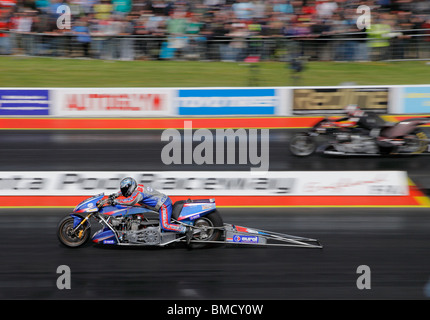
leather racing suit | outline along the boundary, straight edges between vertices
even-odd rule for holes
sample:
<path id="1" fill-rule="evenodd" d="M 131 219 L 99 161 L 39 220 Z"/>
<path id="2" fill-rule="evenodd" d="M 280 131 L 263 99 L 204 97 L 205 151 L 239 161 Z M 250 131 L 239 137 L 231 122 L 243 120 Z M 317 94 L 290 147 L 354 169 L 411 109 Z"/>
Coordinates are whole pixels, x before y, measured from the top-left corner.
<path id="1" fill-rule="evenodd" d="M 382 127 L 385 123 L 378 115 L 372 112 L 365 112 L 361 110 L 353 115 L 336 120 L 336 124 L 340 127 L 344 127 L 345 128 L 357 126 L 356 131 L 363 134 L 369 135 L 371 130 L 373 129 Z"/>
<path id="2" fill-rule="evenodd" d="M 127 198 L 121 200 L 117 199 L 115 200 L 117 204 L 124 205 L 128 205 L 143 204 L 150 207 L 159 212 L 159 217 L 160 223 L 162 230 L 166 231 L 170 231 L 182 233 L 186 233 L 186 227 L 179 225 L 170 223 L 171 216 L 172 212 L 172 203 L 170 198 L 166 195 L 154 189 L 149 186 L 145 186 L 141 184 L 138 184 L 134 192 Z M 116 195 L 121 196 L 122 195 L 121 190 Z"/>

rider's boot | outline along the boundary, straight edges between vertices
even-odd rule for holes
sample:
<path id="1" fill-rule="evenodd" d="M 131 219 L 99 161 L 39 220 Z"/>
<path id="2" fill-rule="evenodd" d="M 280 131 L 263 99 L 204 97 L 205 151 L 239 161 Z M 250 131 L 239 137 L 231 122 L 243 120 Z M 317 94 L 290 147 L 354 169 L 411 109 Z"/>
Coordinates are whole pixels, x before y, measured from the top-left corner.
<path id="1" fill-rule="evenodd" d="M 189 245 L 193 236 L 193 231 L 192 227 L 187 227 L 186 230 L 185 235 L 186 233 L 186 244 Z"/>

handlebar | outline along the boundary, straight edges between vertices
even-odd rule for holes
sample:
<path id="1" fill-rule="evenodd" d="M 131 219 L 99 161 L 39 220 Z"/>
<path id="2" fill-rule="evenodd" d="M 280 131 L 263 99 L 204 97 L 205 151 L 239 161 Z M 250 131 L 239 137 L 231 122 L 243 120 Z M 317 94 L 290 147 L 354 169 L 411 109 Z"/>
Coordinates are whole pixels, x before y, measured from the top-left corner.
<path id="1" fill-rule="evenodd" d="M 102 200 L 97 203 L 97 207 L 100 208 L 112 200 L 109 198 L 106 199 Z"/>
<path id="2" fill-rule="evenodd" d="M 109 203 L 111 204 L 118 196 L 117 194 L 112 194 L 106 199 L 102 200 L 97 203 L 97 207 L 100 208 L 106 204 Z"/>

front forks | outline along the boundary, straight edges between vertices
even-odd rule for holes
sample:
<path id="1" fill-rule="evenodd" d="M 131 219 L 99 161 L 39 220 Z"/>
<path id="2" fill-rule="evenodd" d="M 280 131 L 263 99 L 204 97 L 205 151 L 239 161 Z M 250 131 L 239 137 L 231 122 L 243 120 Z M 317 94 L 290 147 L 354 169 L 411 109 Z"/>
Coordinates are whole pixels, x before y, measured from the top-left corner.
<path id="1" fill-rule="evenodd" d="M 83 219 L 71 230 L 71 234 L 73 234 L 77 236 L 79 238 L 81 238 L 84 233 L 84 231 L 90 228 L 90 223 L 89 218 L 91 217 L 92 213 L 90 213 Z M 88 226 L 85 228 L 80 230 L 79 229 L 84 225 L 87 220 L 88 222 Z M 78 218 L 80 219 L 81 217 L 73 215 L 74 219 Z M 79 230 L 79 233 L 78 231 Z"/>

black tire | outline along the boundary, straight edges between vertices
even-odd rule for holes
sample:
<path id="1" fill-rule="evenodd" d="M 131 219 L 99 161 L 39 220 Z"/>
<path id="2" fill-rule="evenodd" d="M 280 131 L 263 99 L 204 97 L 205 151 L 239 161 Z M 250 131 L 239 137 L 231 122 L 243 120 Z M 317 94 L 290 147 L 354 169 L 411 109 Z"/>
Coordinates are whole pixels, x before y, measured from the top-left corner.
<path id="1" fill-rule="evenodd" d="M 381 142 L 379 145 L 381 155 L 400 154 L 418 154 L 422 153 L 427 152 L 428 148 L 427 135 L 424 131 L 420 129 L 416 129 L 405 137 L 398 137 L 400 140 L 401 138 L 405 139 L 405 144 L 399 147 L 395 147 L 386 142 L 382 144 Z"/>
<path id="2" fill-rule="evenodd" d="M 72 248 L 77 248 L 82 246 L 87 243 L 90 237 L 91 231 L 89 225 L 88 227 L 88 222 L 85 222 L 83 226 L 82 225 L 78 231 L 78 235 L 72 234 L 71 231 L 73 228 L 73 224 L 74 218 L 70 216 L 67 216 L 60 221 L 57 227 L 57 237 L 61 244 L 67 247 Z"/>
<path id="3" fill-rule="evenodd" d="M 211 229 L 205 230 L 204 227 L 210 227 L 221 228 L 224 224 L 222 218 L 216 209 L 215 211 L 205 216 L 199 218 L 194 221 L 194 226 L 198 228 L 199 227 L 203 227 L 203 231 L 198 233 L 194 234 L 192 240 L 209 241 L 218 241 L 222 240 L 223 233 L 223 229 Z M 206 247 L 212 247 L 218 245 L 213 243 L 190 243 L 187 247 L 194 249 Z"/>
<path id="4" fill-rule="evenodd" d="M 416 129 L 412 134 L 416 137 L 410 141 L 415 144 L 412 147 L 413 149 L 411 153 L 414 154 L 419 154 L 427 151 L 428 148 L 428 144 L 427 140 L 428 138 L 426 134 L 423 130 L 419 129 Z"/>
<path id="5" fill-rule="evenodd" d="M 291 153 L 296 156 L 301 157 L 309 156 L 310 155 L 315 152 L 316 148 L 316 143 L 314 139 L 308 135 L 304 133 L 301 133 L 294 135 L 291 139 L 289 143 L 289 148 Z"/>
<path id="6" fill-rule="evenodd" d="M 395 153 L 396 148 L 392 146 L 379 146 L 379 151 L 382 157 L 383 156 L 389 156 L 393 153 Z"/>

